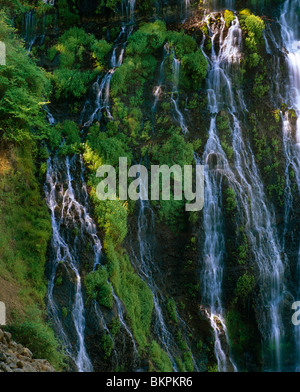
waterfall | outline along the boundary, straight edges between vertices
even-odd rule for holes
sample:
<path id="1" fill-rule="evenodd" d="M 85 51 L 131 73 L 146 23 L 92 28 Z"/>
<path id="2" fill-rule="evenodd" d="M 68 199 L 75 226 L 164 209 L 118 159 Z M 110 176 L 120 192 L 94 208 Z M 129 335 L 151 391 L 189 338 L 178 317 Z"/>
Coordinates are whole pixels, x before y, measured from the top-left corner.
<path id="1" fill-rule="evenodd" d="M 181 64 L 179 60 L 177 59 L 175 55 L 175 51 L 173 49 L 173 60 L 172 64 L 173 74 L 173 87 L 171 95 L 171 102 L 174 108 L 175 114 L 175 119 L 180 125 L 182 132 L 185 134 L 189 131 L 185 123 L 184 117 L 178 106 L 179 92 L 180 69 Z"/>
<path id="2" fill-rule="evenodd" d="M 181 9 L 181 17 L 183 22 L 188 18 L 190 9 L 190 0 L 180 0 L 181 4 L 180 3 Z"/>
<path id="3" fill-rule="evenodd" d="M 26 44 L 25 46 L 28 51 L 30 52 L 37 38 L 37 23 L 34 12 L 30 10 L 30 12 L 24 14 L 23 29 L 23 34 L 22 34 Z"/>
<path id="4" fill-rule="evenodd" d="M 163 51 L 163 57 L 162 61 L 160 65 L 159 72 L 158 85 L 154 87 L 153 94 L 154 98 L 154 102 L 152 106 L 151 111 L 153 114 L 154 115 L 158 101 L 162 92 L 162 86 L 164 79 L 164 70 L 165 62 L 167 58 L 169 55 L 169 45 L 167 42 L 164 46 Z"/>
<path id="5" fill-rule="evenodd" d="M 86 350 L 84 341 L 85 329 L 85 312 L 80 271 L 81 267 L 80 260 L 80 244 L 84 239 L 86 234 L 91 235 L 94 243 L 93 235 L 95 228 L 91 223 L 91 219 L 84 205 L 77 199 L 81 192 L 79 188 L 73 189 L 73 174 L 76 169 L 76 157 L 71 158 L 67 157 L 62 163 L 58 157 L 53 158 L 49 158 L 46 178 L 45 191 L 47 204 L 51 212 L 51 217 L 53 234 L 51 243 L 50 272 L 48 295 L 49 313 L 61 337 L 67 353 L 74 362 L 79 372 L 89 372 L 93 370 L 92 365 Z M 56 302 L 55 295 L 55 284 L 58 268 L 61 263 L 72 280 L 74 294 L 73 299 L 69 298 L 72 305 L 72 323 L 75 330 L 73 335 L 76 343 L 70 337 L 70 333 L 62 323 L 60 313 L 60 305 Z M 84 166 L 81 163 L 81 172 Z"/>
<path id="6" fill-rule="evenodd" d="M 204 299 L 209 297 L 208 293 L 212 290 L 210 297 L 210 308 L 215 309 L 215 304 L 222 317 L 221 292 L 219 280 L 222 276 L 224 252 L 224 241 L 222 233 L 221 198 L 221 175 L 225 176 L 235 192 L 238 201 L 239 215 L 244 216 L 245 223 L 253 256 L 256 263 L 261 296 L 260 305 L 261 310 L 257 314 L 261 331 L 265 341 L 266 351 L 271 350 L 271 359 L 267 366 L 274 370 L 281 371 L 281 346 L 284 335 L 284 331 L 281 314 L 286 289 L 284 283 L 285 261 L 281 255 L 282 250 L 280 246 L 275 228 L 275 213 L 268 205 L 260 176 L 251 147 L 242 134 L 242 127 L 238 115 L 242 116 L 246 107 L 240 90 L 235 96 L 230 76 L 232 67 L 240 62 L 240 29 L 237 17 L 229 30 L 227 38 L 223 40 L 223 34 L 225 23 L 221 17 L 223 27 L 220 31 L 212 26 L 212 53 L 210 61 L 210 69 L 208 77 L 208 99 L 211 118 L 209 137 L 203 159 L 206 166 L 212 161 L 212 157 L 216 157 L 217 163 L 215 168 L 206 173 L 206 203 L 204 211 L 205 243 L 204 249 L 205 273 L 213 275 L 211 284 L 212 288 L 204 286 Z M 232 120 L 230 127 L 232 139 L 234 173 L 230 168 L 216 131 L 216 115 L 221 110 L 227 110 L 231 116 Z M 214 44 L 215 38 L 219 35 L 219 55 L 215 53 Z M 222 354 L 217 352 L 218 362 L 222 364 Z"/>
<path id="7" fill-rule="evenodd" d="M 48 122 L 51 126 L 55 125 L 57 122 L 52 114 L 49 109 L 46 103 L 43 107 L 44 111 L 45 110 Z"/>
<path id="8" fill-rule="evenodd" d="M 281 26 L 283 46 L 284 46 L 289 78 L 286 88 L 286 101 L 289 107 L 293 109 L 297 117 L 295 133 L 293 131 L 287 110 L 283 118 L 283 137 L 284 149 L 286 160 L 286 169 L 285 173 L 286 177 L 285 208 L 285 234 L 288 234 L 289 222 L 293 208 L 293 198 L 291 188 L 291 184 L 290 171 L 293 170 L 294 174 L 294 180 L 296 184 L 299 198 L 300 192 L 300 47 L 299 20 L 298 15 L 300 7 L 300 1 L 296 0 L 286 0 L 283 7 L 279 21 Z M 299 352 L 300 344 L 300 328 L 296 326 L 294 331 L 296 351 L 295 366 L 295 371 L 300 372 L 300 356 Z M 300 297 L 300 243 L 299 241 L 298 252 L 298 257 L 296 271 L 296 286 L 295 290 L 296 300 Z"/>
<path id="9" fill-rule="evenodd" d="M 74 362 L 79 372 L 91 372 L 93 368 L 85 347 L 85 312 L 81 278 L 81 262 L 84 258 L 84 248 L 88 243 L 93 262 L 93 272 L 101 263 L 102 245 L 97 233 L 97 228 L 88 210 L 89 205 L 87 188 L 84 178 L 84 165 L 82 159 L 75 156 L 71 158 L 67 157 L 63 160 L 57 157 L 48 160 L 48 167 L 46 179 L 45 190 L 47 204 L 51 212 L 53 235 L 51 245 L 50 274 L 48 294 L 49 313 L 66 349 L 67 353 Z M 70 279 L 68 284 L 72 284 L 72 275 L 75 280 L 75 287 L 73 299 L 71 293 L 67 303 L 72 303 L 72 316 L 75 333 L 71 332 L 69 326 L 64 324 L 61 314 L 61 305 L 57 301 L 55 294 L 55 283 L 58 273 L 58 269 L 61 263 L 66 270 Z M 124 319 L 123 305 L 112 289 L 120 323 L 128 335 L 133 345 L 135 359 L 136 363 L 138 359 L 138 350 L 132 334 Z M 95 313 L 104 331 L 108 330 L 104 317 L 98 304 L 94 302 Z M 80 165 L 80 177 L 75 178 L 78 165 Z M 76 338 L 76 344 L 72 343 Z"/>
<path id="10" fill-rule="evenodd" d="M 176 345 L 176 343 L 173 337 L 167 328 L 161 307 L 160 302 L 163 298 L 153 276 L 158 269 L 155 265 L 154 261 L 155 241 L 155 217 L 149 201 L 138 199 L 138 216 L 137 239 L 137 250 L 132 245 L 131 253 L 132 255 L 131 260 L 139 275 L 147 284 L 152 293 L 153 297 L 155 320 L 155 331 L 164 350 L 165 350 L 172 362 L 174 371 L 177 371 L 175 356 L 171 355 Z"/>
<path id="11" fill-rule="evenodd" d="M 92 87 L 91 97 L 87 99 L 81 114 L 81 123 L 84 127 L 88 127 L 92 125 L 94 121 L 100 122 L 103 115 L 103 111 L 105 110 L 108 118 L 113 121 L 113 118 L 110 112 L 110 86 L 112 77 L 117 68 L 121 66 L 123 62 L 123 58 L 128 38 L 131 34 L 134 27 L 123 25 L 119 35 L 115 42 L 115 45 L 113 49 L 110 62 L 111 68 L 102 79 L 98 76 Z M 135 0 L 126 1 L 126 7 L 130 9 L 130 13 L 127 19 L 133 22 L 135 4 Z"/>
<path id="12" fill-rule="evenodd" d="M 124 16 L 124 8 L 125 10 L 126 18 L 128 22 L 133 23 L 134 21 L 134 14 L 135 10 L 136 0 L 122 0 L 122 4 L 121 2 L 122 8 L 122 13 Z"/>
<path id="13" fill-rule="evenodd" d="M 109 118 L 112 118 L 110 111 L 109 101 L 110 95 L 110 84 L 112 76 L 114 72 L 114 68 L 106 74 L 104 78 L 100 82 L 100 77 L 98 76 L 96 81 L 92 87 L 92 93 L 96 98 L 92 101 L 88 99 L 85 103 L 81 116 L 81 122 L 85 128 L 91 126 L 94 121 L 100 121 L 102 117 L 102 112 L 104 108 Z M 91 114 L 88 113 L 92 110 Z M 84 120 L 87 118 L 87 121 Z"/>

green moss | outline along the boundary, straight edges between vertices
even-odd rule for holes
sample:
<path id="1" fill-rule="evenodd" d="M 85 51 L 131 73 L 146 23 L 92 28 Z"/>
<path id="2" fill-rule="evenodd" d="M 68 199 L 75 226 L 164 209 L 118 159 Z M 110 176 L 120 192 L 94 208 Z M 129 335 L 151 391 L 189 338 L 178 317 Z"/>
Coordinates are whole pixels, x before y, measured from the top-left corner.
<path id="1" fill-rule="evenodd" d="M 177 325 L 178 321 L 176 309 L 176 305 L 175 302 L 173 298 L 168 298 L 167 305 L 167 309 L 170 319 L 176 323 Z"/>
<path id="2" fill-rule="evenodd" d="M 192 358 L 192 355 L 190 351 L 185 351 L 183 355 L 183 363 L 185 368 L 187 372 L 193 372 L 194 370 L 194 366 Z"/>
<path id="3" fill-rule="evenodd" d="M 255 279 L 253 275 L 248 272 L 247 271 L 244 275 L 240 276 L 237 282 L 236 287 L 235 293 L 236 297 L 236 300 L 238 300 L 245 304 L 253 290 L 255 285 Z"/>
<path id="4" fill-rule="evenodd" d="M 104 359 L 106 359 L 110 357 L 113 349 L 114 344 L 113 341 L 110 336 L 106 333 L 104 333 L 101 337 L 100 343 L 102 350 L 103 348 L 104 355 Z"/>
<path id="5" fill-rule="evenodd" d="M 166 352 L 162 350 L 158 343 L 153 340 L 151 343 L 150 348 L 150 352 L 151 358 L 155 367 L 155 370 L 162 372 L 171 372 L 172 370 L 172 363 Z"/>
<path id="6" fill-rule="evenodd" d="M 228 335 L 232 352 L 235 358 L 239 358 L 240 365 L 241 369 L 246 368 L 244 360 L 245 353 L 250 353 L 259 360 L 261 354 L 260 349 L 259 341 L 257 339 L 255 330 L 249 321 L 242 313 L 235 309 L 231 309 L 226 313 L 225 317 Z"/>
<path id="7" fill-rule="evenodd" d="M 236 212 L 237 204 L 237 203 L 234 190 L 232 189 L 234 188 L 228 187 L 225 192 L 226 199 L 226 212 L 229 214 Z"/>

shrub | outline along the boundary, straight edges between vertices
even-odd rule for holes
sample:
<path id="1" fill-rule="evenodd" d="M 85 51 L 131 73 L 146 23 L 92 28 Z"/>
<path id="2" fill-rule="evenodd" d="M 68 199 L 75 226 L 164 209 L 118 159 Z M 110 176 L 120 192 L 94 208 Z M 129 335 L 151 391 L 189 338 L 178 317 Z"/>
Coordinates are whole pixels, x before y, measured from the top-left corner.
<path id="1" fill-rule="evenodd" d="M 182 59 L 183 68 L 185 73 L 188 78 L 187 86 L 195 88 L 200 88 L 202 80 L 206 77 L 207 71 L 207 65 L 208 67 L 207 61 L 204 56 L 201 49 L 198 49 L 196 52 L 184 55 Z"/>
<path id="2" fill-rule="evenodd" d="M 225 22 L 228 29 L 230 27 L 231 23 L 235 18 L 235 16 L 233 12 L 228 10 L 225 10 L 224 15 Z"/>
<path id="3" fill-rule="evenodd" d="M 167 41 L 169 42 L 170 46 L 174 48 L 176 56 L 180 59 L 182 59 L 184 55 L 190 54 L 194 52 L 197 46 L 196 41 L 190 36 L 186 34 L 182 31 L 181 32 L 169 31 L 167 35 Z"/>
<path id="4" fill-rule="evenodd" d="M 96 300 L 99 304 L 111 309 L 113 305 L 113 300 L 112 289 L 109 283 L 108 284 L 108 279 L 109 275 L 106 267 L 102 267 L 98 269 L 98 270 L 87 275 L 85 279 L 85 285 L 89 299 Z"/>
<path id="5" fill-rule="evenodd" d="M 260 61 L 261 57 L 259 53 L 263 43 L 263 33 L 265 26 L 264 21 L 259 17 L 254 15 L 248 10 L 244 10 L 240 12 L 240 20 L 242 28 L 246 34 L 245 40 L 245 44 L 248 51 L 248 54 L 246 58 L 247 63 L 249 68 L 256 67 Z"/>
<path id="6" fill-rule="evenodd" d="M 162 21 L 157 20 L 153 23 L 149 23 L 142 26 L 139 30 L 129 37 L 128 43 L 127 54 L 132 55 L 138 54 L 139 55 L 144 55 L 149 54 L 163 46 L 167 35 L 166 24 Z"/>

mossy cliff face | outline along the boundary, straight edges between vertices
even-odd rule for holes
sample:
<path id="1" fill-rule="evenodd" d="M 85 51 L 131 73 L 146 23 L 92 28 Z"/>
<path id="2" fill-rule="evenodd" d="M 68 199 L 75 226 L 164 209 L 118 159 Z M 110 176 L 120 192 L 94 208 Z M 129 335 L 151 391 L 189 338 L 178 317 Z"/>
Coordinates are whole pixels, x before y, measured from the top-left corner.
<path id="1" fill-rule="evenodd" d="M 44 273 L 51 230 L 50 217 L 44 202 L 43 189 L 48 157 L 81 155 L 86 167 L 85 178 L 89 195 L 87 203 L 92 213 L 103 248 L 100 268 L 93 272 L 92 251 L 83 243 L 80 249 L 80 268 L 85 306 L 85 343 L 95 371 L 125 370 L 196 371 L 216 371 L 214 336 L 201 299 L 204 239 L 204 212 L 187 213 L 181 200 L 149 202 L 144 209 L 139 202 L 117 200 L 100 202 L 96 195 L 98 167 L 105 164 L 117 166 L 120 157 L 127 157 L 128 164 L 161 165 L 192 165 L 205 151 L 211 118 L 215 116 L 217 134 L 226 159 L 236 174 L 233 134 L 235 115 L 226 105 L 217 113 L 210 113 L 207 89 L 212 57 L 212 44 L 217 54 L 237 16 L 241 29 L 240 61 L 229 70 L 233 94 L 244 97 L 246 109 L 239 114 L 243 138 L 250 146 L 265 189 L 267 203 L 274 209 L 278 234 L 284 232 L 284 187 L 285 163 L 282 136 L 282 115 L 288 113 L 293 128 L 297 117 L 276 95 L 271 69 L 276 70 L 279 84 L 284 84 L 287 76 L 284 53 L 276 53 L 277 63 L 266 48 L 265 31 L 270 28 L 276 33 L 276 24 L 258 15 L 266 15 L 270 18 L 279 15 L 282 1 L 269 8 L 268 2 L 236 2 L 234 13 L 227 3 L 214 4 L 214 12 L 207 17 L 210 2 L 191 1 L 187 10 L 184 1 L 152 2 L 138 1 L 131 15 L 126 1 L 85 1 L 59 0 L 52 6 L 32 1 L 7 2 L 5 12 L 10 17 L 15 16 L 15 25 L 25 38 L 32 25 L 23 15 L 30 12 L 34 14 L 33 45 L 29 55 L 20 44 L 17 31 L 12 30 L 4 13 L 0 14 L 0 32 L 7 44 L 8 63 L 6 68 L 0 68 L 1 130 L 0 170 L 1 174 L 0 278 L 13 285 L 15 299 L 9 309 L 9 327 L 35 354 L 48 358 L 59 370 L 63 365 L 62 354 L 55 355 L 58 343 L 47 323 L 45 300 L 47 283 Z M 224 255 L 223 304 L 231 354 L 240 370 L 261 370 L 264 365 L 261 357 L 263 329 L 259 274 L 251 245 L 251 235 L 232 182 L 224 176 L 221 186 L 225 249 Z M 75 277 L 61 263 L 57 270 L 54 292 L 62 322 L 70 332 L 72 342 L 76 341 L 68 299 L 74 294 Z M 109 75 L 109 100 L 102 108 L 102 113 L 89 122 L 99 85 Z M 293 272 L 296 268 L 297 242 L 288 233 L 286 253 Z M 119 39 L 123 45 L 116 50 L 116 58 L 122 58 L 112 71 L 112 54 Z M 47 123 L 45 102 L 57 121 L 52 127 Z M 295 208 L 290 231 L 298 230 L 298 209 Z M 78 169 L 74 176 L 77 183 L 83 180 Z M 214 168 L 216 158 L 213 153 L 209 165 Z M 180 64 L 178 76 L 174 72 L 175 63 Z M 66 359 L 67 369 L 77 370 Z M 171 343 L 165 345 L 162 330 Z M 31 335 L 36 336 L 36 342 L 29 341 Z M 148 227 L 143 233 L 141 222 Z M 97 310 L 104 317 L 99 321 Z M 184 114 L 181 122 L 178 111 Z M 295 192 L 296 208 L 299 203 Z M 160 310 L 163 322 L 158 316 Z"/>

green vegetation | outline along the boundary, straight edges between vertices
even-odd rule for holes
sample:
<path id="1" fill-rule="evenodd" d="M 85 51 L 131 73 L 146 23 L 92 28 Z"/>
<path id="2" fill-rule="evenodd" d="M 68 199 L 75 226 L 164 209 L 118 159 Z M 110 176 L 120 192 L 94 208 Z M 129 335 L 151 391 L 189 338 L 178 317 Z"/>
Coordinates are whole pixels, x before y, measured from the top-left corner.
<path id="1" fill-rule="evenodd" d="M 172 370 L 172 363 L 166 352 L 164 352 L 158 344 L 157 342 L 153 341 L 152 340 L 150 347 L 150 353 L 153 363 L 154 367 L 155 368 L 150 370 L 156 370 L 162 372 L 171 372 Z"/>
<path id="2" fill-rule="evenodd" d="M 240 276 L 237 282 L 235 294 L 236 294 L 236 299 L 241 301 L 244 305 L 249 299 L 249 297 L 253 290 L 255 285 L 255 279 L 253 275 L 248 272 L 247 271 L 244 275 Z"/>
<path id="3" fill-rule="evenodd" d="M 113 349 L 113 340 L 106 332 L 102 334 L 100 342 L 101 348 L 103 349 L 104 355 L 104 359 L 106 359 L 110 357 Z"/>
<path id="4" fill-rule="evenodd" d="M 48 210 L 41 197 L 39 185 L 36 177 L 37 173 L 35 160 L 40 158 L 41 164 L 45 157 L 37 145 L 49 137 L 50 128 L 45 124 L 45 114 L 42 108 L 42 103 L 50 93 L 50 84 L 45 72 L 36 66 L 35 62 L 29 57 L 12 28 L 8 26 L 4 14 L 0 13 L 0 38 L 5 41 L 7 49 L 7 65 L 0 68 L 0 108 L 1 122 L 0 133 L 2 138 L 0 148 L 0 213 L 1 217 L 0 230 L 0 273 L 2 278 L 10 282 L 15 288 L 16 296 L 19 306 L 9 315 L 11 320 L 9 330 L 14 333 L 14 338 L 31 349 L 35 357 L 46 358 L 57 368 L 61 368 L 63 356 L 51 329 L 45 321 L 45 307 L 44 298 L 46 293 L 47 283 L 44 275 L 46 258 L 47 245 L 51 235 L 51 224 Z"/>
<path id="5" fill-rule="evenodd" d="M 89 299 L 96 300 L 99 304 L 104 306 L 110 309 L 113 305 L 113 300 L 112 289 L 108 282 L 108 273 L 107 268 L 103 267 L 94 272 L 88 274 L 85 280 L 85 285 Z"/>
<path id="6" fill-rule="evenodd" d="M 232 11 L 226 10 L 225 10 L 224 14 L 225 24 L 226 22 L 226 27 L 229 28 L 231 24 L 231 23 L 235 18 L 234 13 Z"/>
<path id="7" fill-rule="evenodd" d="M 100 228 L 104 231 L 103 244 L 108 263 L 106 267 L 109 275 L 109 279 L 113 285 L 116 292 L 119 297 L 125 305 L 134 335 L 141 348 L 144 349 L 147 343 L 147 337 L 149 336 L 153 305 L 152 294 L 148 287 L 138 276 L 134 271 L 131 265 L 127 255 L 121 245 L 127 233 L 127 225 L 128 207 L 127 202 L 108 200 L 104 202 L 100 202 L 95 193 L 94 187 L 91 196 L 95 205 L 95 212 Z M 105 158 L 93 153 L 87 144 L 84 157 L 91 170 L 99 167 L 98 162 L 105 162 Z M 96 180 L 94 172 L 91 177 L 91 183 L 95 188 Z M 88 280 L 91 290 L 91 294 L 93 290 L 93 284 Z M 99 290 L 101 283 L 96 287 Z M 90 277 L 92 282 L 94 277 Z"/>
<path id="8" fill-rule="evenodd" d="M 47 126 L 45 126 L 45 114 L 41 109 L 42 103 L 50 93 L 50 83 L 47 77 L 46 72 L 36 66 L 35 62 L 30 58 L 15 34 L 14 30 L 8 24 L 4 14 L 0 12 L 0 34 L 1 38 L 6 44 L 7 57 L 6 59 L 7 65 L 0 67 L 0 109 L 1 123 L 0 134 L 3 140 L 19 143 L 26 143 L 35 140 L 42 139 L 47 137 Z"/>
<path id="9" fill-rule="evenodd" d="M 263 20 L 259 17 L 252 14 L 249 10 L 246 9 L 240 12 L 240 21 L 242 28 L 246 34 L 245 43 L 248 53 L 246 57 L 246 64 L 251 68 L 256 67 L 261 60 L 261 56 L 259 53 L 263 44 L 263 33 L 265 26 Z"/>
<path id="10" fill-rule="evenodd" d="M 245 353 L 250 350 L 252 355 L 259 359 L 261 354 L 260 352 L 259 343 L 255 335 L 256 333 L 248 319 L 240 312 L 236 310 L 232 309 L 227 312 L 225 317 L 226 321 L 227 329 L 231 347 L 233 353 L 235 358 L 238 358 L 239 363 L 239 367 L 246 370 L 245 361 Z"/>
<path id="11" fill-rule="evenodd" d="M 109 164 L 118 167 L 119 157 L 127 157 L 129 165 L 140 162 L 146 165 L 194 165 L 194 151 L 202 156 L 207 136 L 209 117 L 205 87 L 208 64 L 201 48 L 202 32 L 206 35 L 205 51 L 212 50 L 207 24 L 197 27 L 168 25 L 160 20 L 136 23 L 128 39 L 123 63 L 112 75 L 110 109 L 113 119 L 104 113 L 102 119 L 88 129 L 79 127 L 81 109 L 88 90 L 98 76 L 100 81 L 109 68 L 108 62 L 115 40 L 121 32 L 120 26 L 101 21 L 119 11 L 121 0 L 100 0 L 89 6 L 95 10 L 89 15 L 79 12 L 82 2 L 75 0 L 59 0 L 53 8 L 41 1 L 3 1 L 3 7 L 10 16 L 0 13 L 0 39 L 7 44 L 7 67 L 0 67 L 0 273 L 0 278 L 12 284 L 20 307 L 10 314 L 9 329 L 17 340 L 30 348 L 36 357 L 47 358 L 58 370 L 64 367 L 64 354 L 46 320 L 45 301 L 47 283 L 44 275 L 47 249 L 51 233 L 50 217 L 41 195 L 47 164 L 48 150 L 62 155 L 83 154 L 88 171 L 88 185 L 103 246 L 103 264 L 94 272 L 89 272 L 89 262 L 83 268 L 84 286 L 87 302 L 96 300 L 109 317 L 109 332 L 97 337 L 103 359 L 108 363 L 113 351 L 122 339 L 120 322 L 114 311 L 113 289 L 124 305 L 124 316 L 137 343 L 142 361 L 149 360 L 149 371 L 172 371 L 172 361 L 152 335 L 153 297 L 151 291 L 132 266 L 127 253 L 128 218 L 134 223 L 135 203 L 117 199 L 100 202 L 96 196 L 98 181 L 96 171 L 99 166 Z M 243 88 L 249 102 L 248 120 L 242 130 L 245 137 L 249 137 L 268 195 L 277 209 L 283 202 L 285 181 L 282 161 L 280 155 L 282 148 L 280 111 L 265 102 L 270 86 L 263 36 L 265 25 L 263 19 L 244 9 L 238 15 L 243 31 L 243 58 L 240 71 L 233 72 L 232 91 L 236 94 L 238 88 Z M 179 317 L 197 327 L 192 307 L 199 309 L 199 282 L 194 270 L 198 267 L 197 237 L 204 213 L 185 214 L 183 201 L 174 200 L 173 194 L 170 200 L 152 202 L 158 233 L 166 232 L 166 242 L 182 244 L 182 270 L 185 275 L 180 292 L 172 292 L 174 298 L 166 297 L 164 309 L 167 323 L 175 337 L 176 364 L 180 371 L 195 371 L 190 347 L 198 349 L 208 371 L 217 371 L 213 351 L 209 352 L 202 319 L 195 336 L 179 328 Z M 248 313 L 252 316 L 252 302 L 255 285 L 247 234 L 238 214 L 238 201 L 234 190 L 225 179 L 222 183 L 225 218 L 226 259 L 228 270 L 228 311 L 226 319 L 233 354 L 240 357 L 254 351 L 251 346 L 257 332 L 250 329 L 256 323 L 247 318 Z M 21 27 L 24 11 L 33 10 L 39 21 L 49 13 L 54 34 L 29 54 L 10 25 L 11 16 L 16 15 L 16 26 Z M 231 164 L 234 158 L 232 142 L 233 117 L 225 109 L 216 114 L 216 126 L 221 145 Z M 181 62 L 178 91 L 175 98 L 190 128 L 185 136 L 174 118 L 174 109 L 170 97 L 173 86 L 173 56 Z M 156 110 L 152 112 L 153 90 L 157 83 L 165 43 L 170 47 L 164 63 L 164 79 Z M 44 104 L 51 102 L 58 113 L 59 123 L 50 127 L 45 120 Z M 154 1 L 138 1 L 136 6 L 145 15 L 153 7 Z M 226 10 L 224 36 L 235 17 L 234 12 Z M 289 119 L 295 122 L 298 114 L 283 103 L 281 111 L 289 110 Z M 57 273 L 55 288 L 64 289 L 63 273 Z M 68 322 L 71 310 L 61 306 L 61 316 Z M 48 54 L 38 60 L 49 72 L 37 66 L 34 56 L 39 56 L 43 52 Z M 56 26 L 54 15 L 54 8 L 58 10 Z M 221 16 L 220 12 L 214 20 L 219 24 Z M 290 169 L 292 182 L 296 174 Z"/>
<path id="12" fill-rule="evenodd" d="M 234 190 L 230 187 L 226 189 L 225 193 L 226 199 L 225 197 L 226 203 L 226 212 L 229 214 L 236 213 L 237 203 Z"/>
<path id="13" fill-rule="evenodd" d="M 49 50 L 49 60 L 53 61 L 58 54 L 59 58 L 59 67 L 53 73 L 53 80 L 55 87 L 55 99 L 71 97 L 79 98 L 86 93 L 91 82 L 98 73 L 102 71 L 105 65 L 105 58 L 111 49 L 111 45 L 104 40 L 99 41 L 91 34 L 87 34 L 83 28 L 72 27 L 59 38 L 57 44 Z M 85 64 L 90 64 L 94 62 L 94 70 L 87 70 Z"/>
<path id="14" fill-rule="evenodd" d="M 51 327 L 43 322 L 43 315 L 36 309 L 35 309 L 28 312 L 27 316 L 21 322 L 20 320 L 6 328 L 13 334 L 13 338 L 30 349 L 34 355 L 34 358 L 45 358 L 58 370 L 62 370 L 64 366 L 64 361 L 65 357 L 62 351 Z"/>
<path id="15" fill-rule="evenodd" d="M 177 314 L 176 310 L 176 306 L 175 302 L 173 298 L 168 298 L 167 305 L 167 309 L 169 316 L 172 321 L 177 324 L 178 322 Z"/>

